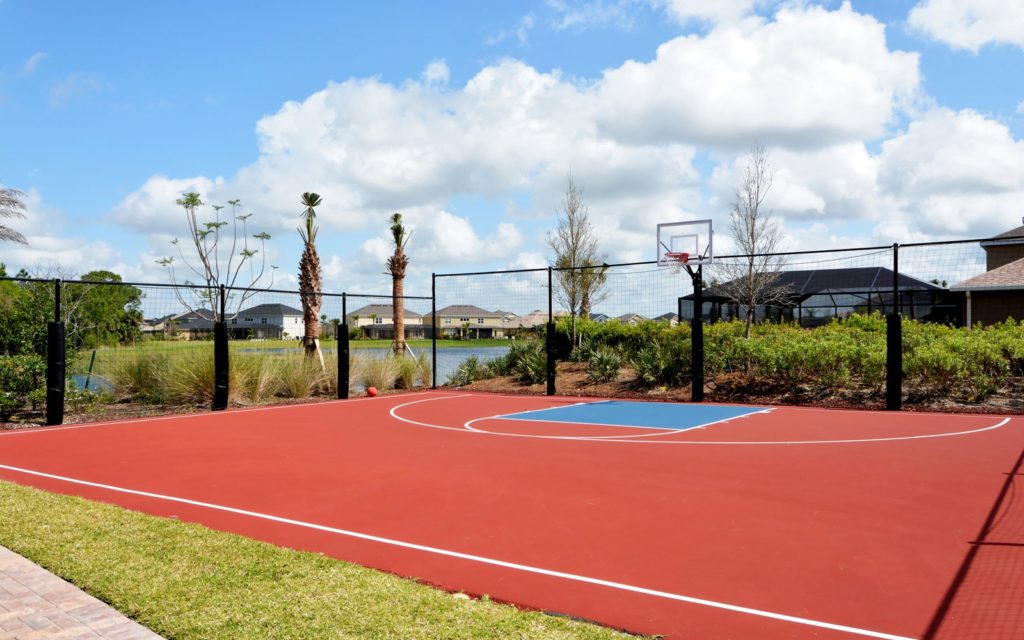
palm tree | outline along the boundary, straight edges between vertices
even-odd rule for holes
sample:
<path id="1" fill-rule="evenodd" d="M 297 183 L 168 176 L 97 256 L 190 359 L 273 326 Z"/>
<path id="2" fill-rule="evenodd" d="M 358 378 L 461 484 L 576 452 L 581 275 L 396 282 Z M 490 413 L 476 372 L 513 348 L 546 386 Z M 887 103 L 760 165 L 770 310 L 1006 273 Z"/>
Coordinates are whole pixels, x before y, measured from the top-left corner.
<path id="1" fill-rule="evenodd" d="M 396 212 L 390 218 L 391 224 L 390 229 L 394 245 L 394 253 L 387 261 L 387 273 L 392 276 L 393 284 L 393 311 L 394 333 L 393 351 L 397 354 L 403 354 L 406 349 L 404 330 L 404 280 L 409 262 L 409 258 L 405 254 L 404 250 L 411 234 L 407 233 L 402 221 L 402 215 Z"/>
<path id="2" fill-rule="evenodd" d="M 301 204 L 306 208 L 302 215 L 305 219 L 305 229 L 299 228 L 298 230 L 304 243 L 304 248 L 299 265 L 299 283 L 303 309 L 304 331 L 303 343 L 307 357 L 318 356 L 322 370 L 324 363 L 318 340 L 320 333 L 319 315 L 322 302 L 322 281 L 319 257 L 315 245 L 317 229 L 314 222 L 316 216 L 315 209 L 322 201 L 320 195 L 310 192 L 304 192 L 301 198 Z"/>
<path id="3" fill-rule="evenodd" d="M 24 214 L 25 206 L 21 199 L 22 192 L 12 189 L 0 188 L 0 218 L 25 218 Z M 27 241 L 22 234 L 4 225 L 0 225 L 0 241 L 12 241 L 27 244 Z"/>

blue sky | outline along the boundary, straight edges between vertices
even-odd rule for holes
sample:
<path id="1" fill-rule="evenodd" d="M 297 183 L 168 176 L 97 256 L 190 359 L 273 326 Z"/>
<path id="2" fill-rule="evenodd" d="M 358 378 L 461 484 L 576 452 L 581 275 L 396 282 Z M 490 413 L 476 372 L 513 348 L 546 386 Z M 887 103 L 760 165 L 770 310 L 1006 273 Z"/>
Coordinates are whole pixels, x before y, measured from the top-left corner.
<path id="1" fill-rule="evenodd" d="M 63 2 L 0 0 L 0 184 L 27 192 L 28 219 L 11 223 L 28 237 L 30 246 L 0 245 L 0 259 L 12 269 L 44 270 L 55 262 L 70 274 L 105 267 L 136 281 L 164 278 L 155 258 L 171 253 L 170 240 L 185 233 L 184 218 L 173 200 L 184 190 L 198 189 L 210 204 L 240 197 L 255 226 L 274 235 L 267 253 L 285 287 L 293 283 L 301 245 L 296 231 L 301 191 L 322 193 L 320 248 L 330 289 L 387 290 L 381 271 L 387 215 L 402 210 L 414 231 L 412 288 L 427 286 L 429 273 L 546 264 L 545 232 L 553 228 L 565 179 L 573 172 L 610 260 L 651 260 L 654 223 L 710 217 L 722 233 L 746 149 L 757 140 L 767 145 L 777 174 L 770 202 L 793 249 L 983 235 L 1019 226 L 1024 209 L 1024 1 L 959 0 L 780 2 L 745 0 L 553 0 L 530 2 L 244 2 Z"/>

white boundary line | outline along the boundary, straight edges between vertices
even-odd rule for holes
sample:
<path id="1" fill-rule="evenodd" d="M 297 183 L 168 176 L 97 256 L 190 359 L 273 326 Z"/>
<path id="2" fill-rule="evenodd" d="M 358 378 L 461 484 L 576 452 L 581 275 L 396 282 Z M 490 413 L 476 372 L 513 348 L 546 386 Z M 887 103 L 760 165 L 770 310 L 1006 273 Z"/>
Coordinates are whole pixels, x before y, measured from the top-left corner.
<path id="1" fill-rule="evenodd" d="M 0 469 L 86 486 L 221 511 L 325 532 L 484 564 L 599 586 L 766 618 L 887 640 L 916 640 L 912 638 L 767 611 L 700 598 L 688 596 L 554 570 L 547 569 L 393 539 L 241 509 L 166 495 L 109 485 L 0 464 Z"/>
<path id="2" fill-rule="evenodd" d="M 1011 420 L 1008 416 L 995 424 L 976 429 L 945 433 L 858 439 L 783 441 L 708 441 L 686 440 L 640 440 L 633 436 L 607 436 L 603 437 L 567 436 L 554 436 L 492 432 L 474 428 L 470 425 L 476 422 L 496 417 L 496 416 L 476 418 L 467 422 L 461 427 L 455 427 L 422 422 L 402 417 L 396 413 L 399 409 L 416 404 L 438 400 L 477 397 L 471 394 L 463 394 L 428 398 L 394 406 L 389 412 L 392 417 L 400 421 L 419 426 L 475 434 L 547 440 L 558 440 L 617 443 L 622 444 L 662 444 L 685 445 L 760 445 L 765 446 L 790 445 L 846 444 L 903 441 L 970 435 L 1000 428 Z M 666 434 L 649 434 L 653 437 Z M 631 440 L 622 439 L 626 437 L 633 437 Z M 764 409 L 765 414 L 771 410 Z"/>
<path id="3" fill-rule="evenodd" d="M 138 418 L 129 418 L 121 420 L 74 424 L 58 426 L 28 427 L 19 429 L 0 430 L 0 437 L 19 435 L 40 434 L 68 430 L 103 427 L 122 427 L 134 425 L 138 423 L 190 419 L 204 417 L 217 417 L 242 413 L 259 412 L 320 406 L 357 401 L 379 401 L 390 398 L 397 398 L 414 394 L 437 393 L 432 391 L 391 394 L 384 396 L 351 398 L 344 400 L 335 399 L 316 402 L 309 402 L 279 405 L 274 405 L 228 409 L 224 411 L 213 411 L 197 412 Z"/>

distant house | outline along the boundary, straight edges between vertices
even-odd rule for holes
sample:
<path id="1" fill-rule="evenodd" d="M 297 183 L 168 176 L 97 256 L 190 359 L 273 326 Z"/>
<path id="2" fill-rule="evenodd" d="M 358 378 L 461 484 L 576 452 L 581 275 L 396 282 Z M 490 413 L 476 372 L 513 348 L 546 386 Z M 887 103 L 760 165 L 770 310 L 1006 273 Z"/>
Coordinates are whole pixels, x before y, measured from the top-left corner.
<path id="1" fill-rule="evenodd" d="M 393 308 L 391 304 L 370 304 L 350 312 L 346 317 L 346 321 L 350 328 L 361 328 L 366 336 L 376 339 L 393 339 L 395 331 L 394 327 Z M 406 339 L 421 338 L 425 337 L 425 329 L 422 315 L 412 309 L 404 308 L 404 333 Z"/>
<path id="2" fill-rule="evenodd" d="M 606 322 L 612 318 L 606 314 L 602 313 L 590 313 L 588 317 L 592 321 L 596 323 L 602 323 Z"/>
<path id="3" fill-rule="evenodd" d="M 153 327 L 159 327 L 167 336 L 177 339 L 186 340 L 206 338 L 213 335 L 215 312 L 208 309 L 200 309 L 195 311 L 184 312 L 163 317 Z"/>
<path id="4" fill-rule="evenodd" d="M 986 253 L 986 270 L 990 271 L 1024 258 L 1024 225 L 1016 228 L 979 243 Z"/>
<path id="5" fill-rule="evenodd" d="M 227 326 L 230 336 L 235 339 L 255 338 L 260 339 L 277 339 L 300 338 L 305 334 L 302 311 L 286 305 L 277 303 L 267 303 L 241 310 L 227 320 Z"/>
<path id="6" fill-rule="evenodd" d="M 762 304 L 755 309 L 755 320 L 795 321 L 804 326 L 817 326 L 854 313 L 891 312 L 893 308 L 893 271 L 882 267 L 856 267 L 858 268 L 782 271 L 774 286 L 785 294 L 785 302 L 765 308 Z M 958 325 L 963 323 L 963 295 L 900 273 L 898 280 L 901 310 L 905 317 L 928 321 Z M 703 289 L 703 317 L 711 322 L 723 319 L 735 319 L 744 317 L 743 310 L 725 292 L 730 283 Z M 683 312 L 686 319 L 693 318 L 693 294 L 683 296 Z"/>
<path id="7" fill-rule="evenodd" d="M 423 323 L 440 337 L 495 338 L 507 337 L 509 328 L 504 319 L 509 315 L 505 312 L 492 312 L 473 305 L 450 305 L 436 311 L 436 318 L 437 326 L 432 326 L 433 317 L 428 315 L 423 318 Z"/>
<path id="8" fill-rule="evenodd" d="M 648 319 L 643 316 L 638 314 L 632 313 L 628 313 L 619 316 L 614 319 L 619 322 L 624 324 L 635 325 Z"/>
<path id="9" fill-rule="evenodd" d="M 508 318 L 505 323 L 506 330 L 506 336 L 545 327 L 549 319 L 549 315 L 547 311 L 535 310 L 522 316 Z M 553 318 L 565 317 L 570 314 L 566 311 L 557 310 L 552 313 Z"/>
<path id="10" fill-rule="evenodd" d="M 659 322 L 667 323 L 671 326 L 675 326 L 679 323 L 679 318 L 677 314 L 672 312 L 668 312 L 660 315 L 653 318 L 654 321 Z"/>
<path id="11" fill-rule="evenodd" d="M 965 297 L 965 324 L 970 327 L 973 323 L 993 324 L 1011 318 L 1024 320 L 1024 225 L 980 243 L 986 254 L 986 272 L 953 285 L 949 290 L 963 293 Z"/>

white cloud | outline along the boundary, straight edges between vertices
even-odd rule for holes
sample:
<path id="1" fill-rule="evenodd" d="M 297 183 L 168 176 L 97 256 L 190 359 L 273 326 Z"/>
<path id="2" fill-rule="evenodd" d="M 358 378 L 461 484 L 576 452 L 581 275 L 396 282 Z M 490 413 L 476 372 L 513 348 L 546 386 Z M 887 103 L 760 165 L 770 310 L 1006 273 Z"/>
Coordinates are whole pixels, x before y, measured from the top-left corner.
<path id="1" fill-rule="evenodd" d="M 432 62 L 427 66 L 422 75 L 424 82 L 428 84 L 438 84 L 443 85 L 447 84 L 450 78 L 450 70 L 443 58 Z"/>
<path id="2" fill-rule="evenodd" d="M 520 45 L 526 45 L 529 39 L 529 34 L 536 24 L 536 16 L 532 14 L 526 14 L 519 19 L 516 25 L 513 29 L 505 30 L 499 32 L 487 38 L 486 44 L 491 45 L 497 45 L 511 38 L 515 38 Z"/>
<path id="3" fill-rule="evenodd" d="M 259 157 L 226 179 L 153 177 L 115 207 L 110 220 L 141 232 L 182 235 L 182 210 L 173 203 L 184 191 L 197 190 L 208 203 L 240 198 L 255 227 L 277 233 L 275 261 L 290 273 L 297 258 L 298 193 L 315 190 L 325 201 L 318 211 L 323 254 L 337 257 L 334 277 L 378 284 L 389 249 L 384 235 L 365 241 L 367 228 L 383 234 L 387 214 L 401 210 L 415 231 L 410 247 L 418 265 L 459 265 L 460 269 L 485 265 L 536 264 L 545 254 L 543 226 L 551 226 L 570 170 L 583 190 L 594 226 L 612 262 L 652 259 L 651 237 L 656 222 L 709 216 L 721 221 L 727 213 L 734 153 L 758 139 L 773 145 L 778 171 L 775 208 L 790 221 L 869 218 L 878 215 L 877 161 L 867 151 L 863 140 L 881 136 L 898 108 L 920 90 L 916 55 L 888 50 L 883 25 L 844 6 L 833 12 L 817 7 L 783 9 L 773 21 L 754 16 L 664 44 L 652 62 L 628 62 L 592 82 L 576 81 L 508 58 L 484 67 L 462 87 L 450 87 L 447 66 L 440 60 L 430 63 L 420 77 L 395 85 L 376 78 L 347 80 L 285 105 L 257 123 Z M 530 211 L 496 209 L 492 214 L 452 213 L 456 197 L 505 203 L 512 195 Z M 707 183 L 695 166 L 699 145 L 723 166 L 711 181 L 712 199 L 706 198 Z"/>
<path id="4" fill-rule="evenodd" d="M 48 53 L 44 52 L 37 52 L 30 57 L 24 64 L 21 71 L 26 75 L 34 73 L 37 67 L 42 61 L 48 57 Z"/>
<path id="5" fill-rule="evenodd" d="M 663 7 L 667 14 L 675 20 L 681 23 L 698 20 L 716 23 L 725 22 L 733 22 L 750 14 L 758 0 L 652 0 L 652 4 Z"/>
<path id="6" fill-rule="evenodd" d="M 1024 100 L 1023 100 L 1017 105 L 1016 109 L 1016 113 L 1020 114 L 1024 114 Z"/>
<path id="7" fill-rule="evenodd" d="M 874 217 L 878 215 L 876 190 L 878 175 L 877 163 L 862 142 L 852 142 L 816 150 L 800 151 L 773 149 L 770 153 L 770 161 L 776 171 L 773 186 L 766 203 L 789 221 L 808 219 L 832 221 Z M 730 184 L 738 185 L 741 163 L 746 160 L 741 157 L 735 166 Z"/>
<path id="8" fill-rule="evenodd" d="M 986 44 L 1006 44 L 1024 47 L 1024 0 L 923 0 L 910 11 L 908 22 L 911 27 L 955 48 L 964 49 L 977 53 Z"/>
<path id="9" fill-rule="evenodd" d="M 630 61 L 606 73 L 596 89 L 601 107 L 597 120 L 601 128 L 620 140 L 642 143 L 673 141 L 744 147 L 756 140 L 796 147 L 820 147 L 881 136 L 901 105 L 917 96 L 920 82 L 917 54 L 888 50 L 884 25 L 871 16 L 857 14 L 846 4 L 834 12 L 818 7 L 780 9 L 774 22 L 752 17 L 735 24 L 719 25 L 704 37 L 693 35 L 677 38 L 659 46 L 656 59 L 648 63 Z"/>
<path id="10" fill-rule="evenodd" d="M 898 214 L 883 222 L 890 229 L 900 228 L 934 237 L 980 237 L 1004 231 L 1018 224 L 1024 199 L 1024 141 L 1015 140 L 1006 126 L 970 110 L 935 109 L 910 124 L 906 132 L 884 142 L 879 159 L 879 182 L 882 195 L 893 199 Z"/>
<path id="11" fill-rule="evenodd" d="M 205 203 L 223 205 L 232 197 L 218 199 L 224 184 L 222 178 L 210 179 L 202 176 L 191 178 L 173 179 L 157 175 L 151 177 L 137 190 L 129 195 L 117 204 L 107 219 L 121 226 L 145 233 L 162 233 L 171 236 L 181 236 L 187 232 L 184 210 L 175 202 L 186 192 L 198 192 Z M 200 222 L 214 219 L 214 211 L 208 206 L 199 210 Z"/>
<path id="12" fill-rule="evenodd" d="M 634 23 L 635 0 L 587 0 L 581 1 L 559 0 L 546 0 L 547 7 L 554 12 L 555 18 L 552 25 L 556 30 L 573 29 L 586 29 L 607 26 L 614 26 L 621 29 L 631 29 Z"/>

